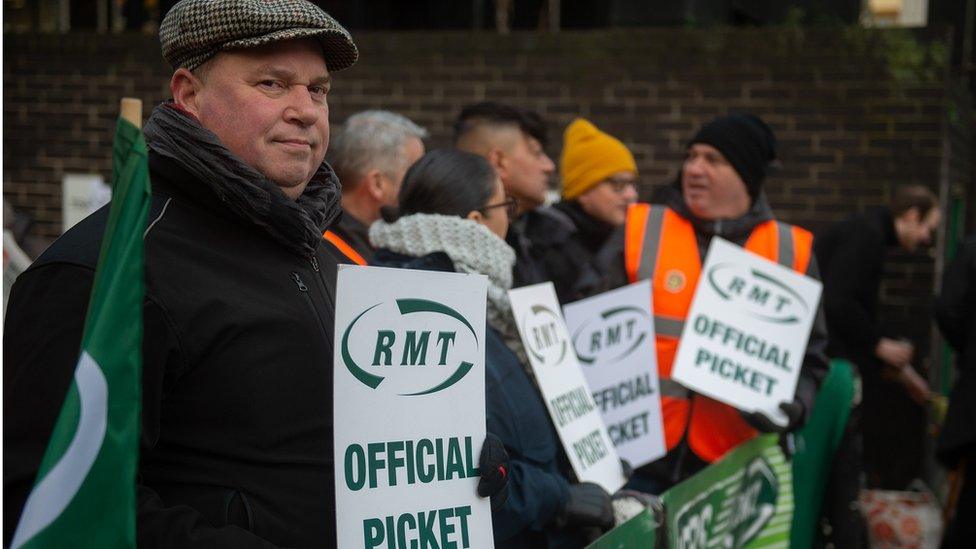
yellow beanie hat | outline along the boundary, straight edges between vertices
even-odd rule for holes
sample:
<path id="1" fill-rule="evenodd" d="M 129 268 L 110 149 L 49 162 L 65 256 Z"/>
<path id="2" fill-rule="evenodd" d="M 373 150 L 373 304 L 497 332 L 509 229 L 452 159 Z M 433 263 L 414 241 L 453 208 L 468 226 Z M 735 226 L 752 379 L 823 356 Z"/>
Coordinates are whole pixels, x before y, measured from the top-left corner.
<path id="1" fill-rule="evenodd" d="M 632 154 L 621 141 L 601 131 L 590 122 L 578 117 L 565 129 L 563 146 L 560 162 L 560 171 L 563 187 L 562 194 L 563 200 L 572 200 L 615 173 L 627 171 L 637 172 L 636 164 Z"/>

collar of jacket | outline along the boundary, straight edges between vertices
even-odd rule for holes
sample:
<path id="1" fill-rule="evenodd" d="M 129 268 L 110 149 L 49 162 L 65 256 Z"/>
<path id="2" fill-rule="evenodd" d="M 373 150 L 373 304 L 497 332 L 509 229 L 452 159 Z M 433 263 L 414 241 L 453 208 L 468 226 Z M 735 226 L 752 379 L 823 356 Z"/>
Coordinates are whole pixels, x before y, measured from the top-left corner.
<path id="1" fill-rule="evenodd" d="M 895 226 L 893 214 L 889 208 L 885 207 L 876 207 L 870 209 L 871 215 L 875 216 L 884 236 L 887 246 L 894 246 L 898 244 L 898 238 Z"/>
<path id="2" fill-rule="evenodd" d="M 554 213 L 564 214 L 572 223 L 574 231 L 586 248 L 594 252 L 598 251 L 614 229 L 614 227 L 586 213 L 576 200 L 559 202 L 552 207 Z"/>
<path id="3" fill-rule="evenodd" d="M 331 228 L 332 230 L 340 233 L 340 236 L 345 236 L 356 239 L 368 244 L 369 240 L 368 234 L 369 232 L 369 226 L 362 222 L 347 211 L 343 210 L 340 216 L 333 224 Z"/>
<path id="4" fill-rule="evenodd" d="M 440 251 L 417 257 L 399 253 L 386 249 L 381 248 L 376 251 L 372 265 L 384 267 L 410 269 L 413 270 L 424 270 L 446 272 L 457 272 L 453 262 L 447 254 Z"/>
<path id="5" fill-rule="evenodd" d="M 542 206 L 525 213 L 510 224 L 509 230 L 506 236 L 506 242 L 518 251 L 517 245 L 527 252 L 534 245 L 547 246 L 564 242 L 570 233 L 574 233 L 576 228 L 570 218 L 552 207 Z"/>
<path id="6" fill-rule="evenodd" d="M 660 195 L 663 199 L 663 203 L 681 216 L 689 220 L 697 233 L 706 237 L 717 236 L 736 243 L 749 235 L 756 226 L 774 218 L 764 192 L 760 191 L 750 208 L 744 215 L 734 219 L 708 220 L 700 219 L 693 214 L 688 207 L 679 188 L 673 185 L 661 190 Z"/>

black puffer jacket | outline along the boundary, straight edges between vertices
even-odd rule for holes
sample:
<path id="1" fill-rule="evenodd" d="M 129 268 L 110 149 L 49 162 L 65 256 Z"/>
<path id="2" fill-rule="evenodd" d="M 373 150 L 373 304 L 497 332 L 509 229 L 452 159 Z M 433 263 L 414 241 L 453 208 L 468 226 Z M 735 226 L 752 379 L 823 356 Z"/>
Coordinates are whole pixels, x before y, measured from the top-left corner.
<path id="1" fill-rule="evenodd" d="M 888 248 L 898 244 L 892 213 L 886 208 L 873 208 L 863 213 L 854 215 L 828 227 L 816 235 L 814 250 L 823 275 L 823 301 L 830 337 L 828 352 L 830 356 L 849 359 L 859 367 L 861 374 L 876 377 L 882 365 L 873 352 L 882 334 L 878 315 L 880 290 Z"/>
<path id="2" fill-rule="evenodd" d="M 542 259 L 543 250 L 552 243 L 553 239 L 560 240 L 571 228 L 562 217 L 553 215 L 551 208 L 541 207 L 525 213 L 510 224 L 505 240 L 516 253 L 516 263 L 513 269 L 513 288 L 521 287 L 549 281 Z"/>
<path id="3" fill-rule="evenodd" d="M 602 290 L 602 275 L 595 263 L 595 257 L 615 228 L 586 213 L 577 201 L 563 201 L 547 209 L 552 217 L 563 220 L 565 227 L 562 231 L 555 231 L 543 240 L 539 240 L 534 243 L 534 250 L 539 256 L 549 279 L 553 282 L 559 301 L 564 304 L 588 297 Z"/>
<path id="4" fill-rule="evenodd" d="M 332 347 L 335 265 L 323 250 L 320 228 L 279 218 L 290 214 L 283 194 L 270 192 L 257 204 L 232 206 L 232 202 L 167 158 L 149 153 L 153 198 L 145 241 L 146 271 L 142 445 L 137 481 L 139 547 L 327 547 L 335 544 L 332 406 Z M 4 538 L 9 543 L 77 361 L 86 307 L 107 215 L 105 207 L 62 235 L 16 282 L 8 305 L 4 338 Z M 277 238 L 258 223 L 273 224 Z"/>

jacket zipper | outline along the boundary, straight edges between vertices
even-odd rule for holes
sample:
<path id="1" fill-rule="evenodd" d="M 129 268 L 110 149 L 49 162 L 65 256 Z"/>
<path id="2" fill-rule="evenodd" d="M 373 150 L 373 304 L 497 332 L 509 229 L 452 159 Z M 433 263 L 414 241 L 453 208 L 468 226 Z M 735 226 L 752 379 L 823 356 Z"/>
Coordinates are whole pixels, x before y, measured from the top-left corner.
<path id="1" fill-rule="evenodd" d="M 308 287 L 305 285 L 300 276 L 297 272 L 291 272 L 292 278 L 295 282 L 298 288 L 301 292 L 307 293 Z"/>
<path id="2" fill-rule="evenodd" d="M 311 308 L 319 324 L 321 332 L 325 335 L 328 342 L 332 343 L 333 334 L 329 333 L 320 312 L 316 306 L 314 300 L 310 294 L 308 285 L 302 279 L 298 272 L 292 272 L 292 277 L 300 291 L 304 293 Z M 324 303 L 334 309 L 334 303 L 324 283 L 321 279 L 321 272 L 319 264 L 314 253 L 306 257 L 310 265 L 315 274 L 313 278 L 317 280 L 317 287 L 321 293 Z"/>
<path id="3" fill-rule="evenodd" d="M 292 278 L 298 289 L 305 297 L 307 303 L 318 323 L 321 332 L 330 340 L 332 335 L 327 333 L 326 326 L 316 305 L 312 297 L 309 292 L 309 288 L 301 277 L 299 273 L 295 272 L 291 272 Z"/>

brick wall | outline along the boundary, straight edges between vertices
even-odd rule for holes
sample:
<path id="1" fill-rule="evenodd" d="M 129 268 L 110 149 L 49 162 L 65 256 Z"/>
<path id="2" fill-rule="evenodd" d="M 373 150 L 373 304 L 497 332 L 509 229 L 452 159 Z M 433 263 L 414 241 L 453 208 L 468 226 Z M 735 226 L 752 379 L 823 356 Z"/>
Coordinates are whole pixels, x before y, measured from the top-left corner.
<path id="1" fill-rule="evenodd" d="M 814 228 L 887 198 L 894 182 L 914 182 L 938 186 L 950 101 L 945 75 L 909 79 L 892 77 L 893 68 L 884 55 L 884 32 L 868 33 L 851 47 L 843 31 L 655 29 L 582 33 L 497 35 L 464 33 L 367 33 L 356 36 L 363 56 L 358 66 L 337 75 L 331 101 L 333 124 L 362 108 L 386 108 L 399 111 L 431 129 L 433 147 L 449 145 L 452 119 L 465 103 L 486 99 L 514 102 L 538 110 L 549 121 L 552 156 L 558 156 L 562 128 L 577 114 L 624 140 L 636 155 L 646 191 L 674 177 L 687 139 L 702 122 L 731 109 L 748 109 L 767 119 L 778 135 L 784 169 L 771 180 L 767 191 L 781 217 Z M 5 35 L 4 63 L 4 195 L 14 205 L 34 213 L 42 235 L 59 234 L 59 186 L 63 172 L 94 171 L 109 175 L 109 151 L 118 96 L 135 94 L 151 106 L 167 97 L 169 70 L 160 58 L 156 38 L 137 35 Z"/>

